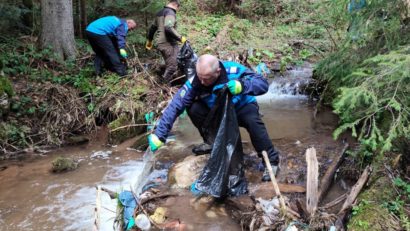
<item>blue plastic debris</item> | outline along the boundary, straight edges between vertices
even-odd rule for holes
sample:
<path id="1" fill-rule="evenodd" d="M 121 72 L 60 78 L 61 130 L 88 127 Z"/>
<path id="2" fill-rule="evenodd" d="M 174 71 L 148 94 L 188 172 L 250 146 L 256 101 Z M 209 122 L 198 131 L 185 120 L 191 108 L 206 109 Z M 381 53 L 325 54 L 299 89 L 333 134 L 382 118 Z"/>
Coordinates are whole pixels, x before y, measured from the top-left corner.
<path id="1" fill-rule="evenodd" d="M 203 193 L 203 192 L 197 189 L 196 186 L 197 181 L 195 181 L 195 182 L 191 184 L 190 190 L 192 194 L 196 197 L 198 197 L 202 195 Z"/>
<path id="2" fill-rule="evenodd" d="M 260 63 L 256 66 L 255 70 L 257 73 L 262 75 L 266 77 L 268 75 L 272 72 L 270 70 L 265 63 Z"/>
<path id="3" fill-rule="evenodd" d="M 133 192 L 128 191 L 124 191 L 119 194 L 119 200 L 124 207 L 124 228 L 125 226 L 127 231 L 128 230 L 132 228 L 134 221 L 133 217 L 135 208 L 136 208 L 137 202 L 132 193 Z"/>

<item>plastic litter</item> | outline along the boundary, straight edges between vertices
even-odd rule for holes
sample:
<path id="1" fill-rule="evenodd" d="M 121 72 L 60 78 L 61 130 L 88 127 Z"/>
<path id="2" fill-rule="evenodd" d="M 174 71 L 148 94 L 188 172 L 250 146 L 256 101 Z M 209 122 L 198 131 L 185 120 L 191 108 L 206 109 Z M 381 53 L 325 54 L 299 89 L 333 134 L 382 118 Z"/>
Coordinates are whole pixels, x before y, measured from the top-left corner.
<path id="1" fill-rule="evenodd" d="M 139 214 L 135 219 L 135 224 L 139 229 L 144 230 L 142 231 L 149 230 L 151 228 L 151 224 L 149 219 L 148 218 L 145 214 Z"/>
<path id="2" fill-rule="evenodd" d="M 112 153 L 112 151 L 97 151 L 93 153 L 92 153 L 90 157 L 92 159 L 109 159 L 109 158 Z"/>
<path id="3" fill-rule="evenodd" d="M 258 73 L 266 77 L 267 77 L 267 74 L 268 76 L 271 72 L 265 63 L 260 63 L 256 66 L 255 71 Z"/>
<path id="4" fill-rule="evenodd" d="M 191 46 L 189 42 L 187 40 L 181 48 L 177 56 L 177 60 L 178 66 L 184 73 L 187 79 L 191 79 L 190 78 L 195 76 L 196 74 L 196 70 L 195 66 L 198 58 Z"/>
<path id="5" fill-rule="evenodd" d="M 150 217 L 154 222 L 158 224 L 162 224 L 164 223 L 166 219 L 166 215 L 167 209 L 162 207 L 157 207 L 153 215 L 150 216 Z"/>
<path id="6" fill-rule="evenodd" d="M 133 226 L 134 221 L 133 217 L 134 211 L 136 207 L 136 201 L 131 191 L 124 191 L 119 194 L 118 198 L 121 203 L 124 207 L 124 210 L 123 214 L 125 227 L 129 228 L 132 228 Z"/>
<path id="7" fill-rule="evenodd" d="M 217 99 L 217 103 L 211 110 L 204 123 L 203 131 L 207 143 L 212 143 L 213 147 L 210 158 L 199 177 L 197 182 L 193 186 L 193 191 L 197 190 L 204 194 L 210 195 L 217 198 L 224 198 L 227 196 L 235 196 L 242 195 L 247 193 L 247 182 L 244 176 L 243 161 L 243 152 L 241 139 L 235 109 L 231 99 L 233 95 L 229 94 L 229 90 L 225 87 L 219 93 Z"/>

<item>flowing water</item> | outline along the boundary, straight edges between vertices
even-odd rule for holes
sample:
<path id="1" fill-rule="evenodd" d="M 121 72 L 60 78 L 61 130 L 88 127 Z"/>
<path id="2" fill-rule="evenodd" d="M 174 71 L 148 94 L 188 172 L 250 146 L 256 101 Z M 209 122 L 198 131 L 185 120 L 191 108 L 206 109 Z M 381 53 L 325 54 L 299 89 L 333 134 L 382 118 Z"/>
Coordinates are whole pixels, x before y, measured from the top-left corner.
<path id="1" fill-rule="evenodd" d="M 116 147 L 104 146 L 105 137 L 97 137 L 88 144 L 73 147 L 63 148 L 43 156 L 39 155 L 32 156 L 22 161 L 9 161 L 0 163 L 0 224 L 1 230 L 93 230 L 94 212 L 96 201 L 96 185 L 100 185 L 115 191 L 126 189 L 136 184 L 136 176 L 141 174 L 143 167 L 142 157 L 143 153 L 126 148 L 132 145 L 133 139 Z M 299 84 L 307 80 L 306 76 L 296 81 L 292 75 L 303 76 L 307 71 L 311 73 L 311 68 L 306 70 L 299 69 L 289 72 L 288 81 L 278 77 L 273 81 L 267 94 L 258 98 L 263 119 L 267 127 L 270 137 L 281 152 L 281 172 L 278 179 L 282 182 L 303 184 L 305 178 L 306 168 L 304 161 L 304 150 L 310 146 L 315 146 L 318 151 L 318 158 L 321 164 L 325 165 L 331 162 L 332 157 L 340 150 L 341 143 L 331 139 L 331 132 L 337 122 L 337 118 L 329 111 L 319 113 L 314 120 L 313 115 L 313 108 L 306 97 L 300 94 Z M 193 209 L 190 202 L 192 197 L 187 196 L 167 201 L 170 205 L 170 212 L 176 217 L 187 223 L 190 230 L 231 230 L 240 230 L 240 227 L 229 218 L 223 208 L 216 208 L 213 212 L 216 216 L 207 216 L 208 211 L 204 209 Z M 178 144 L 182 147 L 188 147 L 201 141 L 199 135 L 187 118 L 180 119 L 175 134 Z M 57 156 L 71 157 L 80 161 L 79 168 L 74 171 L 58 174 L 50 173 L 51 163 Z M 101 196 L 103 214 L 101 218 L 103 230 L 111 230 L 115 209 L 116 200 L 111 200 L 105 192 Z M 251 152 L 250 141 L 246 131 L 241 130 L 243 143 Z M 105 152 L 96 154 L 97 150 Z M 254 178 L 248 180 L 259 181 Z M 101 130 L 100 134 L 107 133 Z"/>

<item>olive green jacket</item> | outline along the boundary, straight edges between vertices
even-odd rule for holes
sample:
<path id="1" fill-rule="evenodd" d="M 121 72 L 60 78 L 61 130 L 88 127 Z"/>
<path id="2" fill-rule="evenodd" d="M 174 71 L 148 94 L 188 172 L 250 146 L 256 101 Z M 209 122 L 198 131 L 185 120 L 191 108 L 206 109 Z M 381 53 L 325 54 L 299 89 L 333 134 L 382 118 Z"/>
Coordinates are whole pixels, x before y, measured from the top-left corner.
<path id="1" fill-rule="evenodd" d="M 166 44 L 174 45 L 181 41 L 182 36 L 177 32 L 176 11 L 169 7 L 165 7 L 157 13 L 156 18 L 152 24 L 147 34 L 147 39 L 151 41 L 154 39 L 154 34 L 157 37 L 155 38 L 157 45 Z"/>

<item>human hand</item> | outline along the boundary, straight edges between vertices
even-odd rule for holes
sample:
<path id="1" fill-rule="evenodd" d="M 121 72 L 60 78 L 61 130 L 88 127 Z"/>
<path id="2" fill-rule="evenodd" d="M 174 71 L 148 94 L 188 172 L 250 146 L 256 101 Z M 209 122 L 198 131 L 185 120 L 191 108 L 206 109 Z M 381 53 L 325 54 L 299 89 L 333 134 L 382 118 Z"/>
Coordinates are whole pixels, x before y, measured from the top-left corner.
<path id="1" fill-rule="evenodd" d="M 147 50 L 151 50 L 153 46 L 153 42 L 151 40 L 147 40 L 146 45 L 147 46 L 145 46 Z"/>
<path id="2" fill-rule="evenodd" d="M 232 95 L 237 95 L 241 93 L 242 91 L 242 84 L 237 80 L 230 80 L 227 84 L 227 86 Z"/>
<path id="3" fill-rule="evenodd" d="M 184 44 L 187 40 L 187 38 L 183 36 L 181 38 L 181 43 Z"/>
<path id="4" fill-rule="evenodd" d="M 154 134 L 150 134 L 148 137 L 149 146 L 152 152 L 154 152 L 160 148 L 164 143 Z"/>

